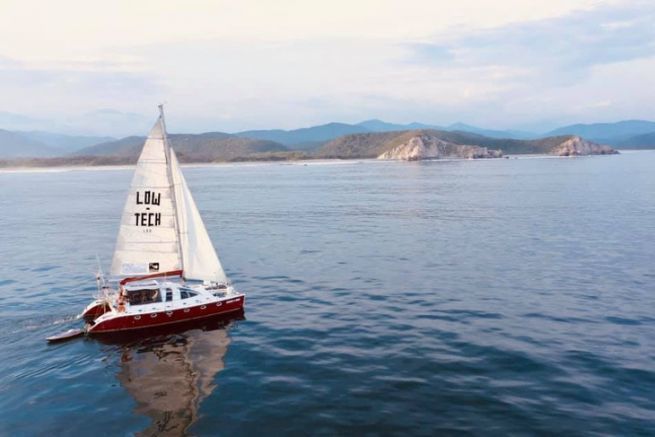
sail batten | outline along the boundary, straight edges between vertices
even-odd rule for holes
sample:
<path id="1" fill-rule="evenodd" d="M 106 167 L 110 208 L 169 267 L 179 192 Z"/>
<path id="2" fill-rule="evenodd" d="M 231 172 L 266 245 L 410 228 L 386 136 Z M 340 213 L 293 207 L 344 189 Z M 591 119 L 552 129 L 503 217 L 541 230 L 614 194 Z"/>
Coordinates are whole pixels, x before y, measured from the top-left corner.
<path id="1" fill-rule="evenodd" d="M 195 203 L 182 174 L 175 154 L 168 144 L 163 111 L 151 130 L 140 155 L 130 187 L 122 216 L 111 268 L 112 276 L 120 276 L 182 270 L 187 279 L 208 280 L 226 284 L 227 279 Z"/>

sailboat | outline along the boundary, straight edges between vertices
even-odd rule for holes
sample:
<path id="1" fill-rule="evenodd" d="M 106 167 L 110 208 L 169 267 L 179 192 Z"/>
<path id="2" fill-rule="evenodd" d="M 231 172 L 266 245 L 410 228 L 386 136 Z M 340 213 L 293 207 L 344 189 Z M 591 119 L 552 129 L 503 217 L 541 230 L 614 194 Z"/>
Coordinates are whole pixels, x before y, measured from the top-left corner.
<path id="1" fill-rule="evenodd" d="M 216 316 L 243 310 L 246 295 L 237 291 L 228 280 L 180 168 L 179 162 L 167 136 L 163 108 L 160 104 L 158 118 L 150 132 L 139 157 L 122 216 L 109 278 L 100 272 L 97 277 L 99 295 L 83 311 L 82 315 L 86 323 L 85 332 L 90 335 L 139 330 Z"/>

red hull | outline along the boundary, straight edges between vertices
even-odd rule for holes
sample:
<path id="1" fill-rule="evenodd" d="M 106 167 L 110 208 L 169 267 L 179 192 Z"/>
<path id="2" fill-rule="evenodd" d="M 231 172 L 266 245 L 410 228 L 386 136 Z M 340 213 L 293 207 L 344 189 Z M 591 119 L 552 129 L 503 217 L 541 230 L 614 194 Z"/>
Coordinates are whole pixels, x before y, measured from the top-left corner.
<path id="1" fill-rule="evenodd" d="M 86 309 L 82 315 L 85 321 L 89 322 L 94 320 L 110 310 L 109 304 L 103 302 L 101 303 L 97 303 L 91 307 Z"/>
<path id="2" fill-rule="evenodd" d="M 139 314 L 127 314 L 100 321 L 89 327 L 87 332 L 91 335 L 135 330 L 153 328 L 196 320 L 234 312 L 243 310 L 245 296 L 241 295 L 232 299 L 173 310 L 153 313 Z"/>
<path id="3" fill-rule="evenodd" d="M 120 331 L 103 333 L 104 334 L 93 335 L 94 339 L 106 344 L 132 344 L 152 341 L 158 337 L 174 335 L 184 333 L 190 330 L 212 331 L 218 329 L 223 329 L 230 325 L 232 322 L 245 320 L 245 315 L 243 310 L 235 311 L 203 318 L 165 325 L 141 329 Z"/>

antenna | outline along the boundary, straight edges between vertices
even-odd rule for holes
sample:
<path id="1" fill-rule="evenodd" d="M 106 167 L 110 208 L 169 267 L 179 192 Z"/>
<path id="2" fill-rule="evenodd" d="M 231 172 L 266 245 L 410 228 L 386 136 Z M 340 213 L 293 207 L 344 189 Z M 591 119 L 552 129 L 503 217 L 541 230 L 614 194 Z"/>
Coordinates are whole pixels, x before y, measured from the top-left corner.
<path id="1" fill-rule="evenodd" d="M 98 253 L 97 255 L 96 253 L 96 259 L 98 271 L 97 269 L 97 275 L 98 279 L 103 279 L 103 283 L 104 281 L 104 275 L 99 257 Z"/>
<path id="2" fill-rule="evenodd" d="M 98 297 L 100 297 L 102 288 L 104 287 L 105 283 L 104 273 L 103 273 L 100 261 L 98 254 L 96 254 L 97 269 L 96 278 L 97 285 Z"/>
<path id="3" fill-rule="evenodd" d="M 165 102 L 158 104 L 158 106 L 160 114 L 160 116 L 162 131 L 163 138 L 165 143 L 165 147 L 167 151 L 167 155 L 168 153 L 168 148 L 169 150 L 170 146 L 168 143 L 167 131 L 164 113 L 164 106 Z M 168 156 L 167 159 L 169 159 L 170 160 Z"/>
<path id="4" fill-rule="evenodd" d="M 157 105 L 160 113 L 160 118 L 162 122 L 162 126 L 164 131 L 164 135 L 166 135 L 166 129 L 164 111 L 164 104 L 167 102 L 163 102 Z"/>

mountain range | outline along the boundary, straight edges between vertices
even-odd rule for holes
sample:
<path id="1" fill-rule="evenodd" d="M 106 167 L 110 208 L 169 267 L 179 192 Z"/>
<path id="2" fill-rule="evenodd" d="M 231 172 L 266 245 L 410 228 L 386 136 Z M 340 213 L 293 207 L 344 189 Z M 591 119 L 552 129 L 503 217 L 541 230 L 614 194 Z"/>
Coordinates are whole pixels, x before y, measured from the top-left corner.
<path id="1" fill-rule="evenodd" d="M 74 152 L 82 148 L 114 139 L 110 137 L 86 136 L 77 136 L 60 134 L 41 131 L 12 131 L 0 129 L 0 158 L 29 157 L 50 157 L 66 155 Z"/>
<path id="2" fill-rule="evenodd" d="M 332 123 L 294 130 L 261 130 L 240 132 L 235 134 L 242 137 L 246 137 L 270 140 L 289 146 L 294 149 L 309 150 L 316 149 L 326 142 L 344 135 L 372 132 L 384 132 L 426 129 L 432 129 L 443 131 L 475 133 L 489 138 L 508 139 L 518 139 L 522 140 L 565 135 L 577 135 L 600 144 L 605 144 L 619 148 L 655 148 L 655 143 L 648 134 L 655 136 L 655 122 L 642 120 L 627 120 L 614 123 L 574 124 L 557 128 L 550 131 L 538 133 L 518 130 L 500 130 L 483 128 L 459 122 L 445 126 L 417 123 L 402 124 L 390 123 L 381 120 L 373 119 L 354 124 L 338 123 Z"/>
<path id="3" fill-rule="evenodd" d="M 438 132 L 439 138 L 459 144 L 471 144 L 502 150 L 506 153 L 538 153 L 539 147 L 525 141 L 553 137 L 576 135 L 597 143 L 608 144 L 616 148 L 655 148 L 655 122 L 640 120 L 628 120 L 615 123 L 577 124 L 561 127 L 545 133 L 539 134 L 522 131 L 485 129 L 462 123 L 456 123 L 445 127 L 420 123 L 398 124 L 374 119 L 355 124 L 332 123 L 292 130 L 253 130 L 234 133 L 212 132 L 197 134 L 171 134 L 171 140 L 183 161 L 196 160 L 208 161 L 248 159 L 283 159 L 289 156 L 329 156 L 337 144 L 350 141 L 348 136 L 361 134 L 376 141 L 385 141 L 385 136 L 372 135 L 423 130 Z M 37 158 L 83 156 L 113 156 L 128 161 L 135 159 L 135 155 L 143 143 L 144 137 L 133 136 L 119 139 L 104 137 L 65 135 L 41 131 L 12 131 L 0 129 L 0 158 L 11 159 L 22 157 L 33 157 Z"/>
<path id="4" fill-rule="evenodd" d="M 645 148 L 655 148 L 655 122 L 642 120 L 626 120 L 613 123 L 577 124 L 561 127 L 546 133 L 545 136 L 568 135 L 578 135 L 594 142 L 611 145 L 618 148 L 628 148 L 632 147 Z"/>
<path id="5" fill-rule="evenodd" d="M 255 154 L 288 151 L 287 147 L 274 141 L 246 138 L 220 132 L 211 132 L 200 134 L 170 134 L 169 138 L 181 162 L 200 162 L 229 161 Z M 146 138 L 134 136 L 114 141 L 107 142 L 75 151 L 74 156 L 113 156 L 125 158 L 129 162 L 135 162 Z"/>
<path id="6" fill-rule="evenodd" d="M 540 135 L 519 131 L 485 129 L 462 123 L 455 123 L 448 126 L 440 126 L 414 122 L 406 124 L 389 123 L 378 119 L 371 119 L 356 124 L 332 123 L 305 128 L 290 130 L 282 130 L 278 129 L 246 131 L 236 133 L 237 136 L 269 140 L 277 142 L 298 150 L 312 150 L 317 149 L 325 143 L 339 137 L 351 134 L 385 132 L 402 131 L 422 129 L 432 129 L 444 131 L 461 131 L 474 133 L 494 138 L 506 138 L 525 139 L 538 137 Z"/>

